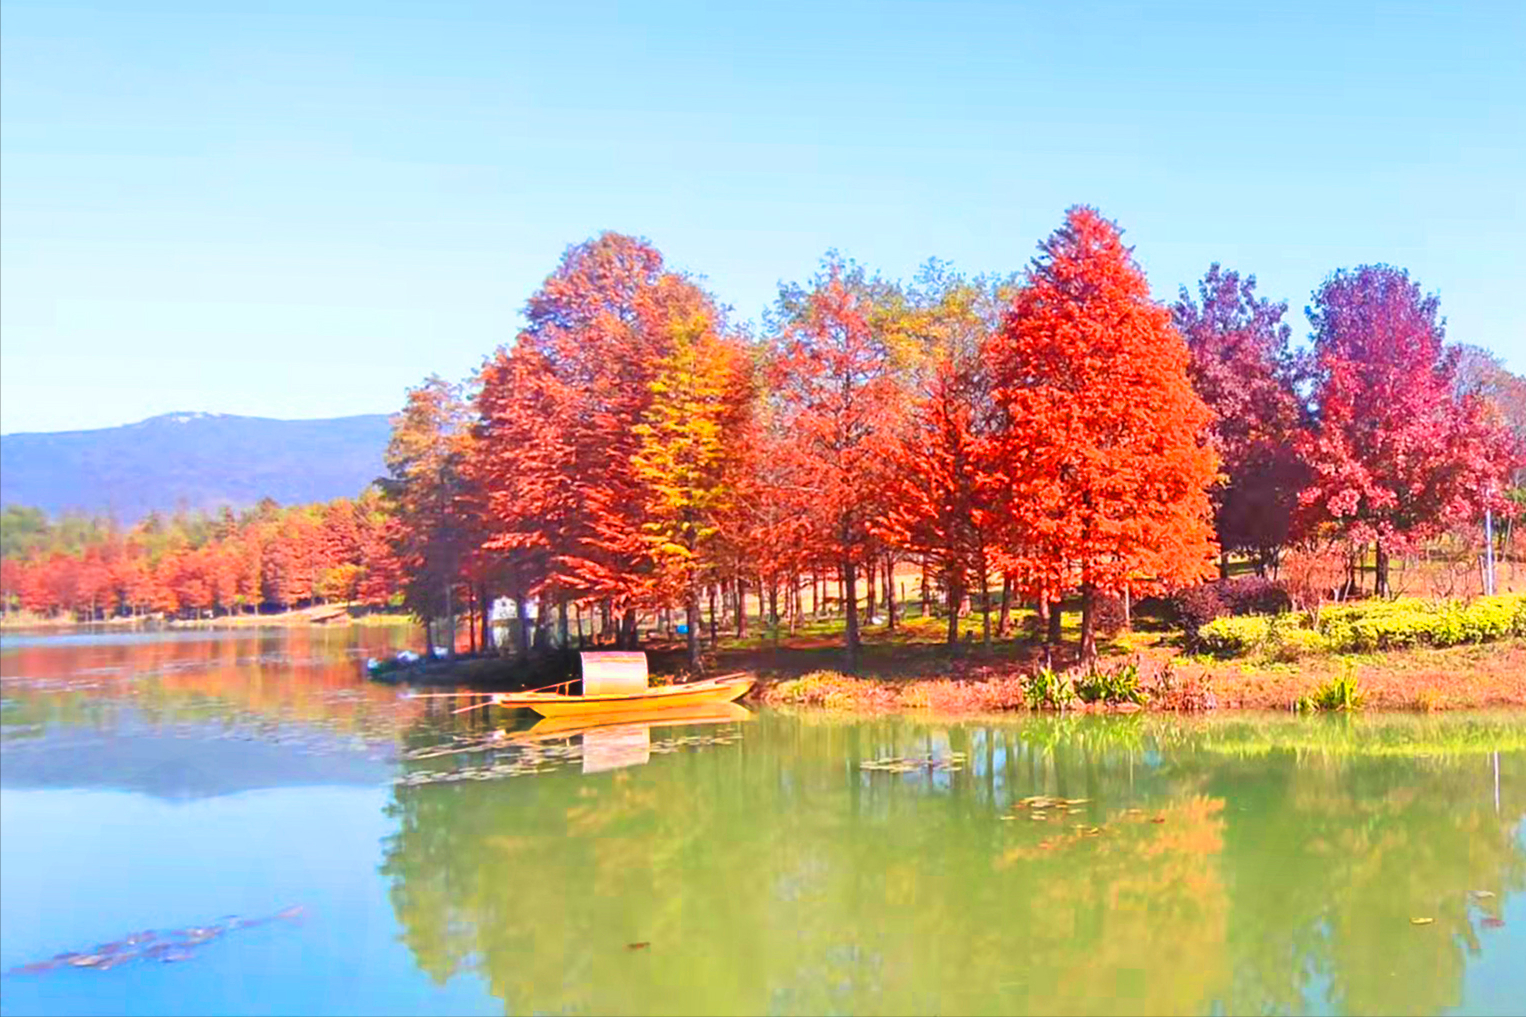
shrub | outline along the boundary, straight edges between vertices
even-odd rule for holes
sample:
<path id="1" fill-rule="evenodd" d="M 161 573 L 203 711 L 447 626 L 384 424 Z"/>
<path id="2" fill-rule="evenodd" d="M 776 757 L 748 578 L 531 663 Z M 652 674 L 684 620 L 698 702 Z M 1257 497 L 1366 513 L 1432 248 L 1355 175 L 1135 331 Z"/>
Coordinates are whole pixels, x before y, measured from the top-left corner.
<path id="1" fill-rule="evenodd" d="M 1319 686 L 1309 697 L 1301 701 L 1316 710 L 1333 711 L 1353 711 L 1361 708 L 1365 697 L 1354 674 L 1348 666 L 1342 675 L 1333 678 Z"/>
<path id="2" fill-rule="evenodd" d="M 1375 600 L 1326 608 L 1319 618 L 1317 629 L 1301 628 L 1301 616 L 1286 614 L 1274 616 L 1219 617 L 1201 625 L 1193 647 L 1223 656 L 1238 656 L 1260 651 L 1278 660 L 1292 660 L 1314 652 L 1360 652 L 1418 646 L 1445 647 L 1526 635 L 1526 593 L 1477 598 L 1467 603 L 1403 598 L 1392 601 Z"/>
<path id="3" fill-rule="evenodd" d="M 1147 702 L 1148 696 L 1140 685 L 1138 664 L 1128 663 L 1112 670 L 1095 667 L 1079 677 L 1074 683 L 1076 695 L 1084 702 L 1091 703 L 1101 702 L 1110 704 L 1131 703 L 1142 705 Z"/>
<path id="4" fill-rule="evenodd" d="M 1181 589 L 1172 597 L 1171 604 L 1175 620 L 1183 629 L 1188 647 L 1192 649 L 1201 648 L 1199 633 L 1202 627 L 1215 619 L 1227 614 L 1227 609 L 1213 584 L 1202 584 Z"/>
<path id="5" fill-rule="evenodd" d="M 1269 639 L 1272 627 L 1271 619 L 1263 616 L 1244 617 L 1219 617 L 1203 625 L 1199 630 L 1197 644 L 1200 649 L 1222 656 L 1238 656 L 1248 654 L 1262 647 Z"/>
<path id="6" fill-rule="evenodd" d="M 1478 643 L 1526 633 L 1526 594 L 1507 594 L 1477 598 L 1466 604 L 1452 601 L 1424 601 L 1410 598 L 1352 604 L 1326 610 L 1320 620 L 1320 630 L 1330 648 L 1339 651 L 1386 649 L 1418 645 L 1444 647 L 1467 643 Z"/>
<path id="7" fill-rule="evenodd" d="M 1024 679 L 1024 691 L 1029 707 L 1035 709 L 1063 709 L 1075 701 L 1076 693 L 1073 681 L 1069 675 L 1057 672 L 1048 667 L 1043 667 L 1033 674 Z"/>
<path id="8" fill-rule="evenodd" d="M 1327 600 L 1334 598 L 1346 579 L 1348 558 L 1345 548 L 1334 542 L 1309 541 L 1289 548 L 1283 553 L 1280 571 L 1285 589 L 1297 607 L 1317 615 Z"/>
<path id="9" fill-rule="evenodd" d="M 1329 646 L 1324 636 L 1316 631 L 1299 627 L 1297 625 L 1273 624 L 1264 651 L 1270 659 L 1281 662 L 1292 662 L 1309 655 L 1328 651 Z"/>
<path id="10" fill-rule="evenodd" d="M 1113 595 L 1097 594 L 1093 600 L 1093 622 L 1097 631 L 1108 637 L 1115 636 L 1125 628 L 1127 619 L 1122 598 Z"/>
<path id="11" fill-rule="evenodd" d="M 1286 612 L 1292 609 L 1292 601 L 1288 591 L 1282 584 L 1260 576 L 1251 575 L 1222 580 L 1214 584 L 1217 593 L 1231 615 L 1267 614 L 1272 615 Z"/>

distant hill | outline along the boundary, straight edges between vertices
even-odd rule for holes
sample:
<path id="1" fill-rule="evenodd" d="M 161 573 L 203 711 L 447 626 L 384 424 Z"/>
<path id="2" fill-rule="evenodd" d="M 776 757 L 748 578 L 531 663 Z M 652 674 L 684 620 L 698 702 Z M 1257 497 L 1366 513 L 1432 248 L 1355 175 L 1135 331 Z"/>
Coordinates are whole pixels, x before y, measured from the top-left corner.
<path id="1" fill-rule="evenodd" d="M 178 508 L 214 510 L 223 505 L 246 507 L 268 496 L 285 505 L 355 495 L 383 472 L 382 458 L 389 436 L 389 416 L 378 414 L 311 420 L 286 420 L 203 413 L 171 413 L 120 427 L 81 431 L 0 435 L 0 503 L 38 506 L 54 514 L 69 510 L 113 514 L 121 523 L 132 523 L 153 510 L 171 512 Z"/>

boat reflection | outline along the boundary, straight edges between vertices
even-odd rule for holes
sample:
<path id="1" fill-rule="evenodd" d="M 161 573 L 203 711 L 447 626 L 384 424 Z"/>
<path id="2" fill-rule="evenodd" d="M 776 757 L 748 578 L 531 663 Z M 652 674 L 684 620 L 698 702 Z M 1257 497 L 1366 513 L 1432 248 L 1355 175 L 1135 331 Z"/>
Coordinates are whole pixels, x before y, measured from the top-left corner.
<path id="1" fill-rule="evenodd" d="M 712 703 L 680 708 L 587 716 L 547 717 L 527 730 L 515 733 L 509 740 L 514 743 L 534 744 L 553 739 L 569 739 L 582 736 L 582 772 L 588 774 L 647 764 L 652 754 L 651 732 L 653 728 L 737 723 L 752 720 L 752 712 L 734 703 Z"/>

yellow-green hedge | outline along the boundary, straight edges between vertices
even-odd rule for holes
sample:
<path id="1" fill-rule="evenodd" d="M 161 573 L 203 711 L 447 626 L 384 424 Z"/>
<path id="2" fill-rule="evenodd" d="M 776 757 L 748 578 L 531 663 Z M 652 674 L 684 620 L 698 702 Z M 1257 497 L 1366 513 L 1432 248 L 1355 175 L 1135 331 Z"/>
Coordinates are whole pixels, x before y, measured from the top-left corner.
<path id="1" fill-rule="evenodd" d="M 1363 651 L 1422 645 L 1442 647 L 1526 635 L 1526 594 L 1506 594 L 1467 601 L 1426 601 L 1413 598 L 1355 603 L 1328 608 L 1321 615 L 1317 631 L 1303 626 L 1303 615 L 1225 617 L 1213 620 L 1200 628 L 1200 640 L 1207 651 L 1228 656 L 1241 656 L 1260 651 L 1287 660 L 1309 652 L 1333 651 L 1338 652 Z"/>

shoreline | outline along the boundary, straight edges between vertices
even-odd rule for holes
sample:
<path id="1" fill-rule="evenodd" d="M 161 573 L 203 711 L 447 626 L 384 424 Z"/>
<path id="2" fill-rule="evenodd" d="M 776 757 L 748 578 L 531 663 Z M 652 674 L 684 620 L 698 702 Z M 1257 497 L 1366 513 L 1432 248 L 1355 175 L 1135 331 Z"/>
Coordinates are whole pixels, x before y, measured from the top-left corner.
<path id="1" fill-rule="evenodd" d="M 707 672 L 742 671 L 758 683 L 742 702 L 766 706 L 867 713 L 958 714 L 981 713 L 1084 713 L 1219 714 L 1249 712 L 1293 712 L 1325 682 L 1354 678 L 1365 710 L 1422 713 L 1477 710 L 1526 711 L 1526 637 L 1505 640 L 1440 649 L 1422 648 L 1302 659 L 1290 664 L 1205 659 L 1159 649 L 1101 658 L 1103 671 L 1135 665 L 1146 702 L 1071 702 L 1062 709 L 1030 706 L 1024 681 L 1037 665 L 1010 660 L 945 662 L 944 668 L 899 675 L 882 672 L 852 676 L 821 666 L 791 668 L 763 653 L 722 652 Z M 462 657 L 452 660 L 422 660 L 370 678 L 393 685 L 443 688 L 481 686 L 498 690 L 544 684 L 575 673 L 575 661 L 564 658 Z M 648 645 L 659 675 L 682 658 L 679 649 Z"/>
<path id="2" fill-rule="evenodd" d="M 1440 649 L 1422 647 L 1347 654 L 1310 654 L 1288 663 L 1193 656 L 1163 645 L 1118 646 L 1098 660 L 1104 671 L 1136 664 L 1146 703 L 1071 703 L 1064 713 L 1218 713 L 1291 711 L 1321 685 L 1344 677 L 1355 678 L 1366 711 L 1436 712 L 1501 709 L 1526 712 L 1526 637 L 1516 637 Z M 1022 681 L 1040 667 L 1036 646 L 1009 644 L 1003 652 L 943 656 L 935 645 L 920 643 L 867 643 L 872 658 L 853 676 L 840 673 L 841 653 L 807 638 L 783 646 L 726 646 L 707 656 L 707 672 L 743 671 L 758 682 L 745 701 L 770 706 L 877 713 L 1057 712 L 1051 707 L 1030 709 Z M 277 614 L 178 620 L 118 618 L 94 623 L 4 620 L 6 633 L 64 634 L 97 631 L 243 630 L 253 628 L 329 628 L 415 625 L 408 615 L 380 613 L 352 615 L 341 605 L 321 605 Z M 365 679 L 406 686 L 511 688 L 548 684 L 539 671 L 548 660 L 462 654 L 454 660 L 430 660 Z M 657 675 L 682 666 L 681 644 L 651 639 L 644 647 Z M 563 659 L 559 672 L 576 664 Z"/>
<path id="3" fill-rule="evenodd" d="M 1043 713 L 1186 713 L 1293 712 L 1325 682 L 1354 677 L 1362 696 L 1361 711 L 1426 713 L 1477 710 L 1526 711 L 1526 637 L 1440 649 L 1422 648 L 1302 659 L 1296 663 L 1278 664 L 1204 658 L 1161 652 L 1105 657 L 1100 662 L 1105 669 L 1136 663 L 1146 703 L 1074 703 L 1062 709 L 1029 707 L 1022 679 L 1033 670 L 1017 667 L 979 668 L 966 675 L 931 675 L 902 678 L 851 676 L 826 670 L 797 675 L 761 674 L 750 700 L 772 706 L 801 706 L 831 710 L 953 713 L 1004 711 Z"/>
<path id="4" fill-rule="evenodd" d="M 411 615 L 385 611 L 351 614 L 349 605 L 320 605 L 269 614 L 235 614 L 193 619 L 167 619 L 159 615 L 128 617 L 117 616 L 95 621 L 83 622 L 71 619 L 29 618 L 19 619 L 8 616 L 0 620 L 0 631 L 88 632 L 103 629 L 141 630 L 146 631 L 196 629 L 236 629 L 254 627 L 325 627 L 418 624 Z"/>

